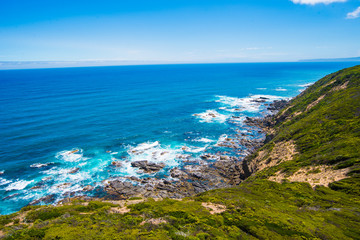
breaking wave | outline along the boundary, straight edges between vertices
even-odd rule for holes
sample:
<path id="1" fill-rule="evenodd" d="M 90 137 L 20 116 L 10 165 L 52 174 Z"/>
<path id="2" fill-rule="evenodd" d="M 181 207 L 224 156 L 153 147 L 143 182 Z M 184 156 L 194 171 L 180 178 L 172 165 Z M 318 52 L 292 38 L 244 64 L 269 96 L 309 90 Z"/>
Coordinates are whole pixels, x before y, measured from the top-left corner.
<path id="1" fill-rule="evenodd" d="M 17 181 L 10 184 L 5 188 L 6 191 L 19 190 L 21 190 L 25 188 L 30 184 L 35 181 L 33 180 L 28 181 L 24 180 L 20 180 L 18 179 Z"/>
<path id="2" fill-rule="evenodd" d="M 200 119 L 200 122 L 213 123 L 225 123 L 226 121 L 230 116 L 228 115 L 218 113 L 216 110 L 207 110 L 207 111 L 202 113 L 194 114 L 192 115 Z"/>

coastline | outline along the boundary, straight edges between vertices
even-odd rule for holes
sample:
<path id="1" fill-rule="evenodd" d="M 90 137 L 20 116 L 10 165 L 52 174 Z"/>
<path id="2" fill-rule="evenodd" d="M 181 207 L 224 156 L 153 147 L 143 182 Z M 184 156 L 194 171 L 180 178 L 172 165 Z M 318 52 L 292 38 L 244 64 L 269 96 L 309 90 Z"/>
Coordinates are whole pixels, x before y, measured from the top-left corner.
<path id="1" fill-rule="evenodd" d="M 112 195 L 106 190 L 114 191 L 113 186 L 129 189 L 122 184 L 110 183 L 117 180 L 135 185 L 135 193 L 148 193 L 141 188 L 146 185 L 152 192 L 149 196 L 158 197 L 172 195 L 177 192 L 181 192 L 181 197 L 220 187 L 233 186 L 242 180 L 231 175 L 243 168 L 240 164 L 235 164 L 251 153 L 251 148 L 266 137 L 264 131 L 251 126 L 243 127 L 246 117 L 265 116 L 265 105 L 275 99 L 294 97 L 310 83 L 318 79 L 316 74 L 328 72 L 327 68 L 334 68 L 325 64 L 319 69 L 295 64 L 270 66 L 271 65 L 256 65 L 256 70 L 267 74 L 259 76 L 253 74 L 255 66 L 231 65 L 217 66 L 218 75 L 213 75 L 208 66 L 178 66 L 170 71 L 159 67 L 146 69 L 154 73 L 146 82 L 152 87 L 145 91 L 147 101 L 136 101 L 135 105 L 130 101 L 133 97 L 123 99 L 130 102 L 122 103 L 117 90 L 121 88 L 120 82 L 115 81 L 117 74 L 122 76 L 124 69 L 115 68 L 105 74 L 115 78 L 104 87 L 108 95 L 78 89 L 72 94 L 63 98 L 64 90 L 56 90 L 55 100 L 61 96 L 61 104 L 71 106 L 64 111 L 57 111 L 55 104 L 42 104 L 36 108 L 39 113 L 47 112 L 47 106 L 60 115 L 55 119 L 51 113 L 45 117 L 51 119 L 43 121 L 41 117 L 28 123 L 27 118 L 31 109 L 24 108 L 19 114 L 9 112 L 5 118 L 10 120 L 6 126 L 8 135 L 2 148 L 7 160 L 0 170 L 5 172 L 0 177 L 2 205 L 0 210 L 2 214 L 10 214 L 29 204 L 55 204 L 65 198 L 81 196 L 96 196 L 100 198 Z M 95 73 L 94 84 L 88 87 L 95 91 L 96 80 L 102 75 L 106 69 L 74 69 L 70 72 L 63 70 L 49 71 L 53 77 L 63 74 L 77 73 L 73 80 L 83 84 L 88 84 L 88 79 L 80 77 L 88 71 Z M 173 83 L 181 80 L 186 88 L 177 90 L 172 94 L 156 97 L 156 87 L 160 82 L 163 90 L 170 89 Z M 185 71 L 192 76 L 196 73 L 208 80 L 194 84 L 190 79 L 172 77 L 176 69 Z M 80 98 L 95 105 L 91 109 L 83 104 L 75 106 L 83 111 L 73 111 L 72 104 Z M 38 101 L 36 95 L 48 93 L 49 84 L 45 88 L 28 100 L 29 104 Z M 136 80 L 145 79 L 140 67 L 134 74 Z M 159 70 L 164 70 L 167 74 L 159 81 L 155 79 Z M 36 136 L 27 136 L 32 129 L 44 129 Z M 211 91 L 199 91 L 207 86 L 219 86 Z M 72 87 L 71 81 L 61 81 L 64 87 Z M 159 115 L 158 119 L 151 116 L 155 108 Z M 179 96 L 188 96 L 181 101 L 172 101 Z M 245 83 L 253 78 L 256 79 L 248 87 Z M 22 78 L 21 74 L 13 72 L 12 75 Z M 230 77 L 246 74 L 240 79 Z M 126 91 L 123 96 L 135 96 Z M 224 79 L 225 83 L 219 85 L 219 79 Z M 116 191 L 115 198 L 122 198 Z M 51 100 L 54 96 L 40 100 Z M 23 175 L 16 175 L 17 171 L 21 171 Z M 191 182 L 200 183 L 194 187 Z M 91 121 L 81 121 L 90 117 Z M 209 177 L 204 172 L 214 175 Z M 169 192 L 174 185 L 174 192 Z"/>
<path id="2" fill-rule="evenodd" d="M 79 237 L 111 239 L 123 238 L 130 239 L 144 238 L 149 239 L 211 239 L 220 237 L 226 239 L 269 239 L 298 238 L 359 239 L 359 187 L 358 156 L 358 132 L 348 128 L 341 132 L 342 122 L 346 120 L 358 130 L 359 105 L 358 94 L 353 98 L 352 92 L 359 93 L 359 66 L 328 75 L 310 87 L 301 95 L 288 102 L 282 102 L 276 115 L 265 115 L 261 118 L 247 118 L 244 122 L 248 127 L 267 132 L 267 137 L 263 136 L 262 141 L 253 141 L 251 147 L 261 142 L 257 151 L 248 155 L 240 163 L 241 173 L 246 179 L 234 187 L 226 187 L 200 193 L 190 197 L 176 199 L 168 197 L 137 197 L 121 196 L 119 191 L 115 192 L 114 199 L 127 198 L 123 200 L 113 200 L 105 198 L 68 198 L 56 206 L 28 206 L 13 214 L 1 216 L 0 236 L 10 239 L 23 239 L 33 237 L 48 239 L 58 238 L 71 239 Z M 353 139 L 353 146 L 346 146 L 331 152 L 335 143 L 332 138 L 333 134 L 334 122 L 340 120 L 336 128 L 343 138 L 336 139 L 341 146 Z M 148 171 L 161 167 L 147 162 L 140 162 L 134 167 Z M 216 169 L 214 173 L 220 172 L 214 163 L 221 162 L 222 167 L 233 159 L 220 159 L 221 151 L 211 166 Z M 310 136 L 326 142 L 320 146 L 314 141 L 308 141 Z M 330 173 L 344 172 L 345 174 L 340 180 Z M 115 182 L 122 188 L 130 187 L 131 183 Z M 167 194 L 166 190 L 156 188 L 157 193 Z M 224 141 L 224 146 L 228 146 L 234 139 Z M 197 179 L 195 184 L 201 184 L 202 179 Z M 325 151 L 319 155 L 320 149 L 326 147 Z M 346 159 L 342 154 L 344 150 L 348 154 Z M 163 179 L 162 184 L 171 185 L 171 180 L 166 184 Z M 327 162 L 319 162 L 319 156 Z M 316 159 L 308 158 L 311 153 Z M 301 169 L 302 175 L 295 175 Z M 318 122 L 319 118 L 328 123 Z M 303 150 L 298 146 L 307 146 Z M 337 117 L 329 119 L 329 115 Z M 273 103 L 269 108 L 278 103 Z"/>
<path id="3" fill-rule="evenodd" d="M 81 199 L 87 201 L 97 200 L 106 201 L 116 201 L 127 200 L 135 198 L 145 198 L 162 199 L 166 198 L 175 199 L 180 199 L 193 196 L 200 193 L 211 190 L 216 189 L 233 187 L 238 185 L 253 173 L 246 160 L 248 156 L 255 152 L 265 144 L 271 136 L 272 130 L 271 119 L 280 111 L 286 107 L 289 101 L 283 100 L 274 100 L 270 103 L 266 105 L 266 114 L 261 117 L 246 117 L 241 128 L 242 130 L 246 129 L 249 134 L 254 131 L 263 137 L 257 138 L 253 138 L 239 129 L 234 129 L 237 133 L 232 136 L 228 136 L 224 138 L 216 145 L 225 149 L 214 154 L 203 151 L 199 158 L 191 159 L 186 155 L 183 155 L 183 160 L 189 164 L 182 167 L 176 167 L 170 170 L 170 175 L 171 179 L 151 177 L 141 179 L 134 176 L 120 177 L 103 181 L 104 186 L 102 196 L 88 196 L 85 193 L 94 189 L 91 185 L 83 189 L 84 195 L 80 196 L 75 196 L 63 199 L 56 204 L 62 204 Z M 158 164 L 145 160 L 132 162 L 132 167 L 138 168 L 145 172 L 156 172 L 162 169 L 165 165 Z M 34 201 L 29 205 L 44 204 L 51 204 L 56 196 L 49 195 Z M 227 150 L 240 148 L 245 148 L 246 154 L 241 156 L 231 156 Z M 253 100 L 263 104 L 266 100 L 260 98 Z M 114 167 L 117 165 L 122 166 L 120 162 L 113 162 Z"/>

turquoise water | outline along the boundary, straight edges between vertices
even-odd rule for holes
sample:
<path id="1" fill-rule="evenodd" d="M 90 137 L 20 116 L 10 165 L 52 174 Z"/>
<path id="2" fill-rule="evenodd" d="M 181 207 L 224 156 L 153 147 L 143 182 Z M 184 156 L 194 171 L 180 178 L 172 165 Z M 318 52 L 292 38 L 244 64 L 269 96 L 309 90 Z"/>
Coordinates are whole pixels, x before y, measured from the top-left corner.
<path id="1" fill-rule="evenodd" d="M 254 63 L 250 64 L 206 64 L 102 67 L 0 71 L 0 173 L 0 214 L 7 214 L 18 210 L 36 199 L 51 194 L 55 196 L 54 203 L 67 196 L 83 194 L 82 189 L 88 185 L 94 186 L 96 190 L 86 193 L 92 195 L 101 194 L 101 187 L 106 179 L 122 176 L 153 177 L 168 177 L 170 168 L 184 165 L 179 155 L 188 154 L 195 158 L 205 151 L 211 151 L 223 137 L 234 132 L 234 128 L 241 129 L 244 116 L 258 116 L 264 113 L 264 106 L 255 103 L 250 100 L 265 95 L 268 101 L 296 96 L 305 86 L 336 70 L 355 65 L 355 63 Z M 143 174 L 129 164 L 136 160 L 148 160 L 165 163 L 166 167 L 157 174 Z M 112 167 L 113 160 L 122 163 L 122 167 Z M 235 154 L 246 154 L 239 151 Z"/>

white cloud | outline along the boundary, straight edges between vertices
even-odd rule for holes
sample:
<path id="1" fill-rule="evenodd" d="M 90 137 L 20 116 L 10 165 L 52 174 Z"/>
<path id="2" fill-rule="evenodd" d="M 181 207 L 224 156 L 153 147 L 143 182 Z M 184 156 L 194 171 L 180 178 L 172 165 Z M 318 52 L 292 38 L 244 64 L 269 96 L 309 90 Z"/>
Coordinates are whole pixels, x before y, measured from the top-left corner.
<path id="1" fill-rule="evenodd" d="M 345 2 L 348 0 L 291 0 L 293 3 L 298 4 L 314 5 L 317 4 L 328 4 L 338 2 Z"/>
<path id="2" fill-rule="evenodd" d="M 358 7 L 358 8 L 354 10 L 354 11 L 347 14 L 347 19 L 352 19 L 359 18 L 360 16 L 360 7 Z"/>

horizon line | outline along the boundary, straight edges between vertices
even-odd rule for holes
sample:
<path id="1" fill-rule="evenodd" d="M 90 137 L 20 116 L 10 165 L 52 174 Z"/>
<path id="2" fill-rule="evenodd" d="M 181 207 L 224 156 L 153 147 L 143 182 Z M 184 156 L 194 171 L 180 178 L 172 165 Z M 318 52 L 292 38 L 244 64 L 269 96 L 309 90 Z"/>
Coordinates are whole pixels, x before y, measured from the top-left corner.
<path id="1" fill-rule="evenodd" d="M 128 66 L 136 66 L 159 65 L 169 65 L 202 64 L 231 64 L 272 63 L 295 63 L 318 62 L 336 62 L 349 61 L 354 60 L 354 62 L 360 61 L 360 57 L 349 57 L 347 58 L 332 58 L 310 59 L 306 59 L 283 61 L 217 61 L 174 61 L 165 61 L 151 60 L 147 61 L 135 60 L 87 60 L 63 61 L 53 60 L 45 61 L 47 60 L 33 61 L 0 61 L 0 70 L 10 70 L 45 69 L 73 68 L 96 67 L 105 67 Z M 41 66 L 35 66 L 38 64 L 46 64 Z M 66 65 L 68 64 L 76 64 L 74 65 Z M 104 65 L 100 64 L 104 62 Z M 62 63 L 65 66 L 61 66 Z"/>

